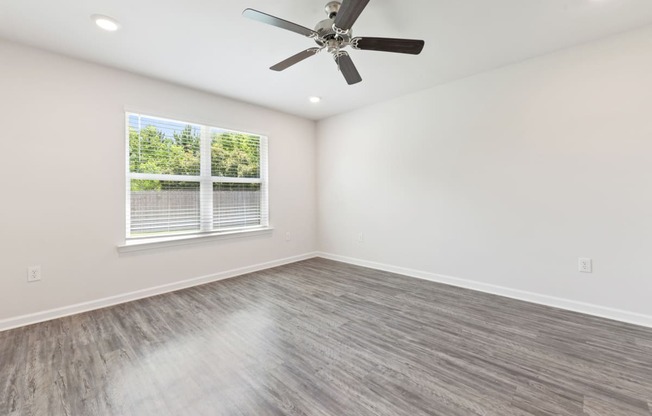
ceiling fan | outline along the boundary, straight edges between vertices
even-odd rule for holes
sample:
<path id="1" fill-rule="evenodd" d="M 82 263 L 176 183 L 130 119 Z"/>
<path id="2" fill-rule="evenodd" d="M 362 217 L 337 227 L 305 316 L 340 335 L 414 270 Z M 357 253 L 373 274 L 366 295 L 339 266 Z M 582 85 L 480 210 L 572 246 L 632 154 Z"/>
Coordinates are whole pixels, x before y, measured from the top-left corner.
<path id="1" fill-rule="evenodd" d="M 341 72 L 349 85 L 363 81 L 348 53 L 344 49 L 349 46 L 358 50 L 369 50 L 419 55 L 426 43 L 421 40 L 368 37 L 352 37 L 352 27 L 370 0 L 343 0 L 343 2 L 331 1 L 324 7 L 328 18 L 319 22 L 313 30 L 280 18 L 249 8 L 244 10 L 243 15 L 254 20 L 294 32 L 312 39 L 317 43 L 318 47 L 309 48 L 269 68 L 275 71 L 282 71 L 316 54 L 325 49 L 332 54 Z"/>

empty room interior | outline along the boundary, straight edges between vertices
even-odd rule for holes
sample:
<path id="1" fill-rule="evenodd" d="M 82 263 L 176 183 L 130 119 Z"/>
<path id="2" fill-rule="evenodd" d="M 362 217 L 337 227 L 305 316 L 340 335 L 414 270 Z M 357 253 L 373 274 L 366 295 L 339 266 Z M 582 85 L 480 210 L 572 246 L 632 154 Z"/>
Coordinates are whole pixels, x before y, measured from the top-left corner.
<path id="1" fill-rule="evenodd" d="M 0 2 L 0 129 L 2 193 L 0 211 L 0 416 L 184 415 L 255 416 L 652 416 L 652 2 L 643 0 L 280 0 L 162 0 L 5 0 Z"/>

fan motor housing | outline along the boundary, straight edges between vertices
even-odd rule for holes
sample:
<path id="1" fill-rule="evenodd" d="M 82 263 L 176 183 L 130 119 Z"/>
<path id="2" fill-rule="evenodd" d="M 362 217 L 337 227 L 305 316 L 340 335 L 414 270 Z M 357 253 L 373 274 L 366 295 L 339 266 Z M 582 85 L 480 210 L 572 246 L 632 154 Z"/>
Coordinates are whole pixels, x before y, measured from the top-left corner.
<path id="1" fill-rule="evenodd" d="M 316 25 L 314 29 L 318 34 L 320 38 L 324 39 L 331 38 L 335 36 L 335 32 L 333 29 L 334 19 L 329 18 L 321 21 Z"/>
<path id="2" fill-rule="evenodd" d="M 317 33 L 319 37 L 315 39 L 316 43 L 321 47 L 328 47 L 329 51 L 336 51 L 347 46 L 350 42 L 352 37 L 350 30 L 344 33 L 336 31 L 334 27 L 335 19 L 340 9 L 341 5 L 341 1 L 331 1 L 326 4 L 324 10 L 328 17 L 328 18 L 317 23 L 314 30 Z"/>
<path id="3" fill-rule="evenodd" d="M 319 38 L 315 40 L 318 45 L 323 46 L 327 43 L 326 41 L 337 40 L 345 44 L 349 43 L 351 39 L 351 30 L 347 33 L 338 35 L 333 28 L 334 22 L 334 18 L 330 18 L 321 21 L 316 25 L 314 31 L 318 33 Z"/>

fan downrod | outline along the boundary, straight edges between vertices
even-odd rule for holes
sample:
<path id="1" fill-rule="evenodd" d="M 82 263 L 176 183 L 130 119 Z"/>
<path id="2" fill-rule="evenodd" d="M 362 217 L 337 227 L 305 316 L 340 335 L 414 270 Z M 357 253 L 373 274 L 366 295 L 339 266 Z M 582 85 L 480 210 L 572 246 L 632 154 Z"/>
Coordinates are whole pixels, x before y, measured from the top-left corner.
<path id="1" fill-rule="evenodd" d="M 332 1 L 328 3 L 327 3 L 325 7 L 325 11 L 329 19 L 334 19 L 339 11 L 342 4 L 338 1 Z"/>

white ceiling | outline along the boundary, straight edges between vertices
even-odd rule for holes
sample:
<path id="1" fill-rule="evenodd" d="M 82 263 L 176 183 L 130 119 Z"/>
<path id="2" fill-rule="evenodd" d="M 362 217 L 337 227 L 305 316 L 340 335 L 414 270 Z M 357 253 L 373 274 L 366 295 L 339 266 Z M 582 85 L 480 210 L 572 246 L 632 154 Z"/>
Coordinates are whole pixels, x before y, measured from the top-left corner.
<path id="1" fill-rule="evenodd" d="M 269 71 L 270 66 L 314 44 L 308 38 L 241 17 L 243 9 L 251 7 L 311 28 L 325 17 L 324 0 L 0 0 L 0 37 L 173 82 L 314 119 L 318 119 L 539 55 L 652 23 L 652 1 L 642 0 L 372 0 L 354 27 L 354 35 L 415 38 L 426 40 L 425 52 L 416 56 L 367 51 L 350 51 L 364 82 L 348 87 L 329 54 L 321 53 L 281 73 Z M 115 33 L 102 32 L 88 17 L 96 13 L 114 16 L 123 26 Z M 306 98 L 315 95 L 324 97 L 319 105 L 310 104 Z"/>

